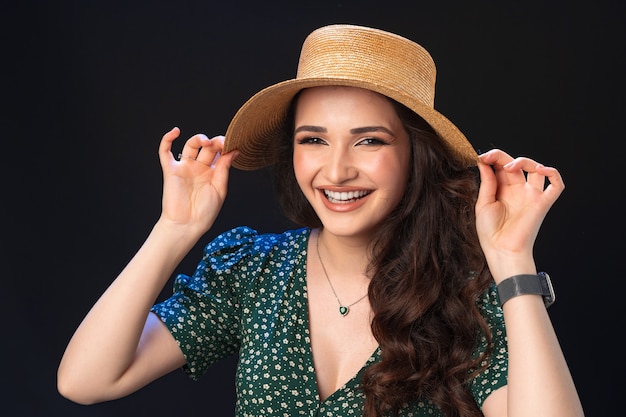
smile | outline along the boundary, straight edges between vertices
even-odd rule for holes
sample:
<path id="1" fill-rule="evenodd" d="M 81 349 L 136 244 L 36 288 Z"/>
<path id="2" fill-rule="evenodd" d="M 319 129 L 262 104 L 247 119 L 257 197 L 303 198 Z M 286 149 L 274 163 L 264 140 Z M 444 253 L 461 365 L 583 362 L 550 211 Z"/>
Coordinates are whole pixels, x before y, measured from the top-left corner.
<path id="1" fill-rule="evenodd" d="M 340 204 L 344 204 L 353 202 L 371 193 L 371 191 L 363 190 L 344 192 L 339 192 L 327 190 L 323 190 L 323 192 L 326 197 L 331 203 Z"/>

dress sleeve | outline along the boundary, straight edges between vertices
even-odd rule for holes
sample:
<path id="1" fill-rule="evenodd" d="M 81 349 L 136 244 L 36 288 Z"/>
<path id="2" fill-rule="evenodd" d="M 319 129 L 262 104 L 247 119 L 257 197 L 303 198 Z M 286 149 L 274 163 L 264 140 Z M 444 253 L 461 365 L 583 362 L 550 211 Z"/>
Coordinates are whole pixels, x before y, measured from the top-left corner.
<path id="1" fill-rule="evenodd" d="M 239 283 L 237 277 L 252 252 L 257 231 L 246 227 L 239 227 L 219 235 L 204 248 L 203 256 L 192 276 L 181 274 L 177 276 L 174 282 L 173 294 L 165 300 L 153 306 L 151 310 L 164 322 L 179 345 L 186 359 L 186 363 L 183 368 L 192 379 L 196 380 L 212 365 L 219 360 L 236 352 L 240 344 L 240 300 L 238 296 Z"/>
<path id="2" fill-rule="evenodd" d="M 489 358 L 488 367 L 475 377 L 471 383 L 470 388 L 477 404 L 481 407 L 488 396 L 494 391 L 506 385 L 508 380 L 508 353 L 506 333 L 504 318 L 495 283 L 493 283 L 486 292 L 480 303 L 480 307 L 490 329 L 492 334 L 492 352 Z M 487 341 L 484 335 L 480 341 L 480 352 L 485 349 Z"/>

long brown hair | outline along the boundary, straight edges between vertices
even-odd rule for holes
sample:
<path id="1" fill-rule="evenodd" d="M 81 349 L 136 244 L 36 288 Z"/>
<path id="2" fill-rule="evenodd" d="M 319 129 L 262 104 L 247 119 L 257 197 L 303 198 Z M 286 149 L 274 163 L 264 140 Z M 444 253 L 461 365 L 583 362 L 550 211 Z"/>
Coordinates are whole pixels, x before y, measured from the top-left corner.
<path id="1" fill-rule="evenodd" d="M 480 364 L 489 354 L 489 348 L 479 356 L 474 355 L 480 335 L 485 336 L 490 346 L 490 331 L 475 302 L 488 286 L 491 280 L 475 229 L 474 206 L 478 188 L 478 170 L 459 165 L 450 152 L 425 121 L 403 105 L 391 100 L 411 139 L 411 160 L 407 191 L 398 205 L 379 228 L 372 247 L 372 258 L 368 271 L 370 276 L 369 299 L 373 311 L 372 331 L 381 349 L 381 361 L 368 367 L 362 381 L 365 398 L 364 417 L 375 417 L 395 414 L 410 402 L 417 400 L 431 401 L 447 416 L 483 416 L 469 390 L 469 379 L 481 369 Z M 279 202 L 286 216 L 296 224 L 313 228 L 323 226 L 298 186 L 293 169 L 293 124 L 284 129 L 285 134 L 278 144 L 279 162 L 274 168 L 275 187 Z M 294 104 L 289 119 L 293 123 Z"/>

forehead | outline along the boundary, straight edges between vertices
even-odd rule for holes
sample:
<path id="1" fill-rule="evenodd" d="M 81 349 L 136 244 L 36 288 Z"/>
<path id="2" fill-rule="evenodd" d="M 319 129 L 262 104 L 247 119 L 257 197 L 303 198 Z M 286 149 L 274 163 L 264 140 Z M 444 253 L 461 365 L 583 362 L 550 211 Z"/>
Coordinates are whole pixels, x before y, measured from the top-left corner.
<path id="1" fill-rule="evenodd" d="M 396 119 L 398 115 L 392 101 L 385 96 L 376 92 L 362 88 L 345 86 L 321 86 L 308 88 L 301 90 L 296 99 L 295 104 L 296 116 L 313 111 L 315 112 L 326 109 L 335 112 L 339 111 L 345 113 L 357 112 L 362 115 L 364 113 L 384 115 Z"/>
<path id="2" fill-rule="evenodd" d="M 348 97 L 350 96 L 363 98 L 367 98 L 373 101 L 390 103 L 389 99 L 385 96 L 379 93 L 366 89 L 357 87 L 345 86 L 334 86 L 319 86 L 302 89 L 298 95 L 297 101 L 302 99 L 303 97 L 308 100 L 313 98 L 320 99 L 326 97 L 335 97 L 339 96 Z"/>

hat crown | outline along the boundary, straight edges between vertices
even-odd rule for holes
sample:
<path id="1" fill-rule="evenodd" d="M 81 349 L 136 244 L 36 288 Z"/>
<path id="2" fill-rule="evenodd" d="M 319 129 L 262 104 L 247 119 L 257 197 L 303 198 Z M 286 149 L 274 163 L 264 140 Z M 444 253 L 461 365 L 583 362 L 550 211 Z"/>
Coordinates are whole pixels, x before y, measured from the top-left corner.
<path id="1" fill-rule="evenodd" d="M 436 70 L 432 57 L 422 46 L 404 37 L 377 29 L 352 25 L 330 25 L 315 30 L 305 39 L 301 51 L 296 78 L 274 84 L 258 92 L 242 105 L 233 118 L 227 130 L 224 145 L 224 153 L 237 149 L 240 155 L 233 162 L 234 167 L 247 170 L 260 168 L 276 163 L 279 157 L 277 150 L 277 139 L 294 135 L 289 130 L 292 122 L 289 110 L 294 98 L 302 89 L 324 86 L 347 86 L 367 89 L 381 94 L 402 104 L 426 121 L 454 154 L 457 160 L 467 166 L 476 166 L 477 154 L 463 133 L 449 120 L 434 108 L 434 101 Z"/>
<path id="2" fill-rule="evenodd" d="M 417 43 L 395 34 L 372 28 L 348 25 L 329 25 L 313 31 L 305 40 L 302 47 L 296 79 L 332 79 L 361 80 L 371 84 L 380 86 L 382 90 L 392 90 L 420 101 L 428 107 L 434 107 L 436 72 L 435 64 L 430 54 Z"/>

